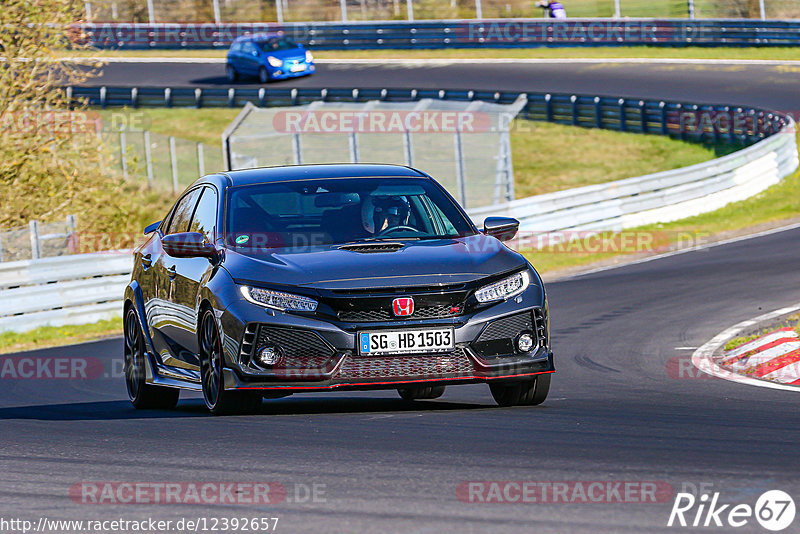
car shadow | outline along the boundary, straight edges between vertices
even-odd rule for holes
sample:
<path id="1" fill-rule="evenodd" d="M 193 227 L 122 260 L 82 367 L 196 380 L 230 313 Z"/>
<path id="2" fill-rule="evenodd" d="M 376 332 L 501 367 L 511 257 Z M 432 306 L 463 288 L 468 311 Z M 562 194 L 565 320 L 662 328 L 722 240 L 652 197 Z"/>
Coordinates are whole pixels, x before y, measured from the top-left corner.
<path id="1" fill-rule="evenodd" d="M 0 420 L 22 419 L 27 420 L 62 421 L 91 421 L 152 419 L 211 416 L 200 399 L 191 399 L 179 402 L 176 408 L 168 410 L 135 410 L 128 401 L 111 401 L 53 404 L 0 408 Z M 281 416 L 305 415 L 346 414 L 378 414 L 383 413 L 467 410 L 486 409 L 497 409 L 494 405 L 463 402 L 454 402 L 434 400 L 407 402 L 400 399 L 379 399 L 366 397 L 333 399 L 316 397 L 317 398 L 269 400 L 265 401 L 256 413 L 236 417 L 251 417 L 260 415 Z"/>

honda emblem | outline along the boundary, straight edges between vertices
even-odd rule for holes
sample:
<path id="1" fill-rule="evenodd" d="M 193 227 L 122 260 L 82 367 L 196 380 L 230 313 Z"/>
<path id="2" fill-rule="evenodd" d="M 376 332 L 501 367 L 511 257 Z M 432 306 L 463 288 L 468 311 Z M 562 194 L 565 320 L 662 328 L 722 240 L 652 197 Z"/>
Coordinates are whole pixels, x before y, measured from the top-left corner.
<path id="1" fill-rule="evenodd" d="M 413 298 L 409 297 L 402 298 L 397 298 L 393 300 L 393 311 L 395 316 L 411 316 L 414 312 L 414 302 Z"/>

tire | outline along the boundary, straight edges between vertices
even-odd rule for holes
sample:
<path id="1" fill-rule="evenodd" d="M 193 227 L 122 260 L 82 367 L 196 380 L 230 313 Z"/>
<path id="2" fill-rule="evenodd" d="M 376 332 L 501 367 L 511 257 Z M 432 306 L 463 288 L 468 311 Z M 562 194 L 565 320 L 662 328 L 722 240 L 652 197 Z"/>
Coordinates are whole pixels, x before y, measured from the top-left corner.
<path id="1" fill-rule="evenodd" d="M 260 393 L 225 390 L 223 382 L 223 359 L 222 346 L 216 319 L 212 310 L 206 310 L 202 316 L 199 335 L 200 347 L 200 369 L 202 389 L 204 402 L 211 413 L 215 415 L 250 413 L 256 412 L 261 405 L 262 398 Z"/>
<path id="2" fill-rule="evenodd" d="M 180 393 L 180 389 L 146 384 L 145 360 L 146 356 L 144 337 L 135 311 L 132 307 L 126 312 L 124 326 L 124 373 L 129 400 L 136 409 L 169 409 L 174 408 L 178 401 Z"/>
<path id="3" fill-rule="evenodd" d="M 445 386 L 417 386 L 419 387 L 403 388 L 398 389 L 398 392 L 401 398 L 406 401 L 410 401 L 426 399 L 435 399 L 441 397 L 445 391 Z"/>
<path id="4" fill-rule="evenodd" d="M 259 79 L 260 83 L 265 84 L 267 84 L 270 80 L 269 74 L 266 68 L 266 67 L 261 66 L 259 70 Z"/>
<path id="5" fill-rule="evenodd" d="M 537 405 L 543 403 L 549 392 L 551 379 L 550 374 L 542 374 L 532 380 L 510 383 L 490 383 L 490 391 L 496 403 L 500 406 L 505 407 L 519 405 Z"/>
<path id="6" fill-rule="evenodd" d="M 239 74 L 232 65 L 228 64 L 226 66 L 226 77 L 229 82 L 234 83 L 239 80 Z"/>

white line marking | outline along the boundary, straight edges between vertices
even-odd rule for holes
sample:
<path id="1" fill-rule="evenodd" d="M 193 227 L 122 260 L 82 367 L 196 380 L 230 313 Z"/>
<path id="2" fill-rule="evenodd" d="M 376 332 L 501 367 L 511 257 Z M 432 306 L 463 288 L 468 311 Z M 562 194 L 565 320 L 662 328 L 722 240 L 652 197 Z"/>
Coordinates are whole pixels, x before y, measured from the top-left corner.
<path id="1" fill-rule="evenodd" d="M 688 347 L 675 347 L 674 350 L 695 350 L 699 347 L 690 347 L 686 346 Z"/>
<path id="2" fill-rule="evenodd" d="M 793 305 L 744 321 L 726 329 L 699 348 L 692 356 L 692 363 L 701 371 L 716 377 L 743 384 L 774 389 L 793 391 L 797 392 L 800 388 L 791 385 L 779 384 L 747 377 L 727 371 L 716 364 L 712 357 L 715 351 L 729 339 L 735 337 L 741 332 L 758 324 L 800 310 L 800 302 Z"/>

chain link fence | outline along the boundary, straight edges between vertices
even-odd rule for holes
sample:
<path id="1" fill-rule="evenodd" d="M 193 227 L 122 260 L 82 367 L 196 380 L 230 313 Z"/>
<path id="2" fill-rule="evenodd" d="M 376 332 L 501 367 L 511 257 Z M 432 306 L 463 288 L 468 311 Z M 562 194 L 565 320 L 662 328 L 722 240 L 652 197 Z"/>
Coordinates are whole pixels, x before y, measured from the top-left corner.
<path id="1" fill-rule="evenodd" d="M 0 229 L 0 262 L 36 259 L 59 256 L 74 253 L 76 242 L 76 219 L 74 215 L 68 215 L 64 221 L 43 223 L 35 220 L 30 221 L 29 226 L 11 228 L 6 230 Z"/>
<path id="2" fill-rule="evenodd" d="M 213 146 L 148 131 L 104 131 L 100 134 L 103 144 L 110 155 L 111 166 L 110 171 L 128 180 L 146 180 L 151 188 L 177 193 L 203 175 L 223 170 L 223 161 L 222 152 L 219 146 Z"/>
<path id="3" fill-rule="evenodd" d="M 91 22 L 182 22 L 277 22 L 412 20 L 492 18 L 533 18 L 545 16 L 544 10 L 538 7 L 535 0 L 89 0 L 84 2 L 86 21 Z M 621 17 L 670 18 L 744 18 L 785 19 L 800 18 L 800 1 L 796 0 L 562 0 L 569 18 Z"/>

